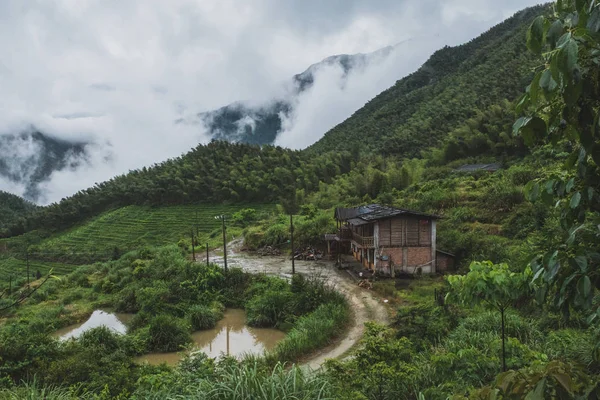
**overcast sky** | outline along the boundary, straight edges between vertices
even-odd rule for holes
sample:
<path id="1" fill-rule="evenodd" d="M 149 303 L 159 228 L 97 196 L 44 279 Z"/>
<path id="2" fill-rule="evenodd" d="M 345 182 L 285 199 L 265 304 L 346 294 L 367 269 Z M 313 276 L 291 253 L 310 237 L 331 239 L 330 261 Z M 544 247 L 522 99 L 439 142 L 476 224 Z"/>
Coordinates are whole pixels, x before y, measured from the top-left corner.
<path id="1" fill-rule="evenodd" d="M 300 99 L 296 115 L 286 123 L 286 130 L 277 143 L 294 148 L 302 148 L 317 140 L 328 129 L 342 121 L 372 97 L 421 65 L 435 49 L 468 41 L 521 9 L 539 3 L 535 0 L 248 0 L 0 0 L 0 134 L 12 133 L 31 123 L 44 132 L 61 138 L 90 140 L 96 144 L 89 167 L 55 174 L 47 185 L 45 202 L 55 201 L 113 175 L 179 155 L 206 139 L 198 126 L 173 125 L 176 118 L 216 108 L 237 100 L 264 100 L 279 92 L 282 82 L 324 58 L 333 54 L 368 52 L 400 42 L 396 56 L 367 71 L 359 71 L 344 84 L 340 85 L 340 72 L 334 69 L 320 72 L 314 87 Z M 21 186 L 0 179 L 0 189 L 21 193 Z"/>

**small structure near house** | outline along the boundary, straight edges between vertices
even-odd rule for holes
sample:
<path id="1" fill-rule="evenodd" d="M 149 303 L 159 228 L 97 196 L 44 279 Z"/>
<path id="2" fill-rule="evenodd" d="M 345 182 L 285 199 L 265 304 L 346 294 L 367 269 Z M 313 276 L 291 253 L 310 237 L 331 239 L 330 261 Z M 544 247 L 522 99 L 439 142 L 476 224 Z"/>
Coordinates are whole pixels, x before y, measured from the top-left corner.
<path id="1" fill-rule="evenodd" d="M 495 172 L 500 169 L 501 169 L 501 165 L 498 163 L 492 163 L 488 164 L 470 164 L 464 165 L 454 170 L 457 172 L 471 172 L 480 171 Z"/>
<path id="2" fill-rule="evenodd" d="M 334 245 L 338 252 L 350 253 L 367 268 L 378 273 L 394 277 L 398 274 L 436 273 L 450 267 L 453 262 L 452 255 L 442 252 L 438 252 L 436 248 L 436 222 L 440 216 L 375 204 L 351 208 L 337 208 L 334 215 L 338 226 L 338 234 L 325 236 L 330 250 Z"/>

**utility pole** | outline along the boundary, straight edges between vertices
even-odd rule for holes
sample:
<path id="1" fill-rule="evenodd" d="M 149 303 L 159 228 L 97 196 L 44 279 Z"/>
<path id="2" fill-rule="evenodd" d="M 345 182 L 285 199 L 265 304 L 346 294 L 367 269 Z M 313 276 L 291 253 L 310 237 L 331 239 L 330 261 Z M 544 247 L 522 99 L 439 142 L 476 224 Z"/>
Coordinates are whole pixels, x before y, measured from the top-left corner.
<path id="1" fill-rule="evenodd" d="M 292 265 L 292 274 L 295 274 L 295 257 L 294 238 L 294 231 L 293 220 L 293 216 L 294 215 L 290 214 L 290 225 L 291 241 L 291 245 Z"/>
<path id="2" fill-rule="evenodd" d="M 224 255 L 223 253 L 224 261 L 224 267 L 226 273 L 227 271 L 227 254 L 226 235 L 225 216 L 226 215 L 221 215 L 222 223 L 223 239 Z"/>
<path id="3" fill-rule="evenodd" d="M 193 260 L 195 263 L 196 258 L 195 255 L 194 238 L 194 230 L 192 227 L 191 232 L 191 238 L 192 250 Z"/>
<path id="4" fill-rule="evenodd" d="M 206 264 L 208 268 L 209 265 L 209 245 L 207 241 L 206 246 Z"/>
<path id="5" fill-rule="evenodd" d="M 27 285 L 29 289 L 30 287 L 30 278 L 29 263 L 28 250 L 28 246 L 26 249 L 26 259 L 27 277 Z"/>

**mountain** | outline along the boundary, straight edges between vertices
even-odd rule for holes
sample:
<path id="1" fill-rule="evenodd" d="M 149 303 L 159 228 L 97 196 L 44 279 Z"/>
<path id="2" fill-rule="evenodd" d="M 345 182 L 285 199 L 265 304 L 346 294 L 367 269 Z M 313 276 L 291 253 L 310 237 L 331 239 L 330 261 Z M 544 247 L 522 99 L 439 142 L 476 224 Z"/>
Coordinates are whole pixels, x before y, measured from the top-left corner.
<path id="1" fill-rule="evenodd" d="M 312 87 L 316 79 L 316 75 L 321 69 L 329 67 L 339 67 L 342 72 L 341 79 L 343 83 L 352 71 L 364 69 L 372 62 L 380 62 L 386 59 L 399 45 L 389 46 L 367 54 L 362 53 L 350 55 L 345 54 L 330 56 L 321 61 L 310 66 L 305 71 L 294 76 L 282 86 L 283 94 L 267 101 L 258 104 L 240 101 L 228 105 L 216 110 L 199 113 L 193 120 L 178 119 L 178 123 L 202 124 L 206 129 L 209 136 L 214 139 L 253 144 L 273 144 L 282 127 L 283 119 L 288 117 L 292 114 L 299 95 Z"/>
<path id="2" fill-rule="evenodd" d="M 374 98 L 306 151 L 293 151 L 271 146 L 259 147 L 241 143 L 231 144 L 216 142 L 199 146 L 185 155 L 142 170 L 135 170 L 80 192 L 56 204 L 45 208 L 12 232 L 16 233 L 36 227 L 52 228 L 64 227 L 112 208 L 134 204 L 161 205 L 196 203 L 278 201 L 296 190 L 309 194 L 326 188 L 338 177 L 354 168 L 359 175 L 349 187 L 358 188 L 357 193 L 343 201 L 359 201 L 367 195 L 373 199 L 390 188 L 403 188 L 410 180 L 411 171 L 379 171 L 370 167 L 363 170 L 355 167 L 360 154 L 392 155 L 386 159 L 370 157 L 381 165 L 394 166 L 394 161 L 409 156 L 419 156 L 425 150 L 435 147 L 439 152 L 457 154 L 458 149 L 464 153 L 463 157 L 516 155 L 522 150 L 522 144 L 510 138 L 510 126 L 513 119 L 510 102 L 523 92 L 535 61 L 525 47 L 525 32 L 534 17 L 545 9 L 536 7 L 521 12 L 468 43 L 458 47 L 447 47 L 437 52 L 416 72 Z M 296 77 L 296 81 L 310 86 L 310 72 Z M 322 204 L 333 204 L 327 198 L 336 198 L 338 191 L 325 195 Z M 346 57 L 341 56 L 328 62 L 343 62 Z M 232 121 L 244 114 L 232 112 Z"/>
<path id="3" fill-rule="evenodd" d="M 20 197 L 0 190 L 0 232 L 17 221 L 20 217 L 24 217 L 26 216 L 37 208 L 34 204 L 27 201 Z"/>
<path id="4" fill-rule="evenodd" d="M 423 150 L 437 145 L 453 130 L 459 127 L 468 119 L 504 100 L 512 101 L 518 97 L 531 80 L 533 68 L 540 63 L 526 48 L 525 38 L 527 28 L 533 19 L 545 10 L 542 5 L 522 11 L 469 42 L 456 47 L 446 47 L 434 53 L 422 67 L 412 74 L 400 80 L 392 87 L 375 97 L 346 120 L 329 131 L 320 140 L 310 147 L 311 151 L 321 152 L 347 150 L 357 147 L 360 151 L 395 155 L 403 157 L 418 157 Z"/>
<path id="5" fill-rule="evenodd" d="M 0 135 L 0 177 L 11 183 L 25 186 L 24 197 L 35 202 L 42 194 L 39 185 L 50 177 L 53 172 L 62 170 L 66 168 L 77 168 L 86 158 L 86 142 L 71 142 L 46 135 L 34 129 L 15 134 Z"/>

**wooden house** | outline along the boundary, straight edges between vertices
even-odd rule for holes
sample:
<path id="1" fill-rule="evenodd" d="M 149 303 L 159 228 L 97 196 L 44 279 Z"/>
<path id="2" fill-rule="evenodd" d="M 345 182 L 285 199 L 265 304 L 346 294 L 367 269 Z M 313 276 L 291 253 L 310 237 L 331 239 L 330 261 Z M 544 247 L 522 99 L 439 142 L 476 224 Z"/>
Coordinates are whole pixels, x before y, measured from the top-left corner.
<path id="1" fill-rule="evenodd" d="M 445 268 L 452 264 L 452 254 L 437 251 L 436 244 L 436 222 L 439 216 L 375 204 L 350 208 L 337 208 L 334 215 L 337 222 L 339 231 L 335 236 L 329 235 L 325 239 L 336 240 L 337 248 L 352 254 L 356 260 L 362 263 L 364 267 L 376 272 L 393 277 L 400 273 L 410 274 L 421 273 L 433 273 L 440 272 L 440 267 Z M 437 259 L 441 257 L 439 265 Z"/>

